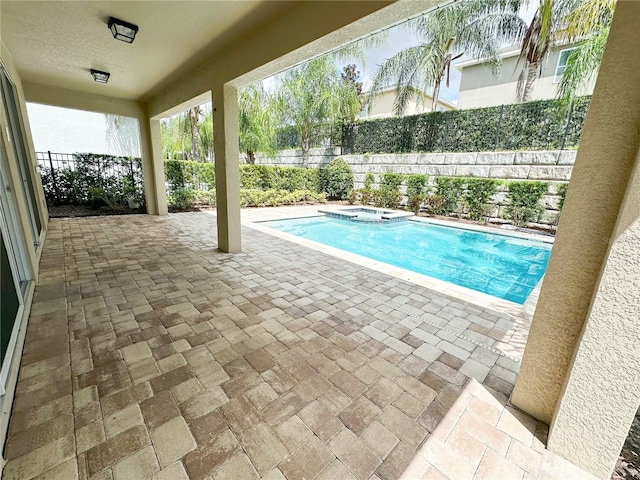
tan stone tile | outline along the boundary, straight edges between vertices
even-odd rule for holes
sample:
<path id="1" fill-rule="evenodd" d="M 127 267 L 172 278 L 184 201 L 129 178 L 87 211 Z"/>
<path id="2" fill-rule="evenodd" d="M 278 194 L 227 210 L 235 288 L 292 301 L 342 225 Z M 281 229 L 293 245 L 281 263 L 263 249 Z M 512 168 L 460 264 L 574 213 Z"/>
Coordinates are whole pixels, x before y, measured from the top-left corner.
<path id="1" fill-rule="evenodd" d="M 122 354 L 123 358 L 128 365 L 132 364 L 140 361 L 146 358 L 152 357 L 151 351 L 148 346 L 146 342 L 140 342 L 127 346 L 122 349 Z"/>
<path id="2" fill-rule="evenodd" d="M 247 391 L 261 383 L 261 378 L 256 372 L 252 372 L 243 375 L 237 376 L 223 383 L 221 386 L 225 393 L 230 398 L 232 398 L 243 395 Z"/>
<path id="3" fill-rule="evenodd" d="M 482 459 L 475 475 L 474 480 L 492 480 L 498 478 L 502 480 L 522 480 L 525 472 L 515 464 L 507 460 L 490 449 L 487 449 Z"/>
<path id="4" fill-rule="evenodd" d="M 204 392 L 204 390 L 197 378 L 193 378 L 185 382 L 175 386 L 170 389 L 171 393 L 175 400 L 177 404 L 181 404 L 200 394 Z"/>
<path id="5" fill-rule="evenodd" d="M 54 419 L 59 416 L 73 412 L 73 403 L 71 394 L 58 398 L 39 407 L 29 410 L 21 412 L 12 412 L 10 423 L 9 436 L 15 435 L 21 432 L 42 424 Z"/>
<path id="6" fill-rule="evenodd" d="M 276 432 L 288 450 L 292 452 L 300 445 L 313 435 L 313 433 L 301 419 L 296 415 L 294 415 L 277 427 Z"/>
<path id="7" fill-rule="evenodd" d="M 373 422 L 369 426 L 362 434 L 360 438 L 374 451 L 379 458 L 384 459 L 395 447 L 400 440 L 387 429 L 377 422 Z"/>
<path id="8" fill-rule="evenodd" d="M 368 479 L 374 472 L 381 462 L 380 460 L 367 445 L 348 429 L 343 429 L 328 445 L 331 450 L 336 456 L 358 479 Z"/>
<path id="9" fill-rule="evenodd" d="M 260 414 L 263 419 L 268 425 L 273 427 L 278 425 L 290 417 L 298 413 L 302 409 L 304 405 L 300 399 L 292 393 L 289 392 L 282 395 L 277 399 L 273 401 L 262 410 Z"/>
<path id="10" fill-rule="evenodd" d="M 365 384 L 369 386 L 373 384 L 380 378 L 380 374 L 367 365 L 364 365 L 359 368 L 353 372 L 354 376 L 359 380 Z"/>
<path id="11" fill-rule="evenodd" d="M 448 477 L 460 480 L 472 480 L 476 466 L 463 455 L 441 441 L 437 438 L 430 436 L 418 453 Z"/>
<path id="12" fill-rule="evenodd" d="M 414 420 L 426 409 L 425 404 L 414 397 L 405 392 L 403 392 L 394 400 L 393 405 L 396 407 L 410 418 Z"/>
<path id="13" fill-rule="evenodd" d="M 82 453 L 106 440 L 103 421 L 99 420 L 88 424 L 76 430 L 75 434 L 76 438 L 76 447 L 77 453 Z"/>
<path id="14" fill-rule="evenodd" d="M 75 455 L 75 444 L 73 435 L 67 435 L 8 462 L 3 469 L 3 479 L 8 480 L 22 480 L 34 477 L 74 457 Z"/>
<path id="15" fill-rule="evenodd" d="M 150 441 L 145 426 L 136 426 L 111 438 L 87 451 L 87 462 L 89 475 L 93 475 L 108 467 L 110 467 L 124 458 L 149 445 Z"/>
<path id="16" fill-rule="evenodd" d="M 264 476 L 263 476 L 261 480 L 286 480 L 286 479 L 282 473 L 278 468 L 274 468 Z"/>
<path id="17" fill-rule="evenodd" d="M 162 374 L 166 373 L 181 367 L 188 365 L 182 354 L 175 354 L 161 359 L 156 362 Z"/>
<path id="18" fill-rule="evenodd" d="M 321 440 L 326 443 L 345 427 L 323 404 L 316 400 L 307 406 L 298 413 L 299 418 L 302 419 Z"/>
<path id="19" fill-rule="evenodd" d="M 119 462 L 112 467 L 112 471 L 114 480 L 138 480 L 151 478 L 160 469 L 153 446 L 148 446 Z"/>
<path id="20" fill-rule="evenodd" d="M 232 399 L 221 407 L 221 411 L 233 431 L 237 434 L 244 430 L 252 427 L 260 422 L 260 417 L 252 405 L 243 395 Z"/>
<path id="21" fill-rule="evenodd" d="M 516 439 L 528 447 L 531 445 L 536 427 L 537 421 L 531 417 L 511 407 L 506 407 L 503 411 L 497 425 L 498 430 L 500 430 L 506 433 L 513 438 Z"/>
<path id="22" fill-rule="evenodd" d="M 326 392 L 329 389 L 333 387 L 330 382 L 320 375 L 315 374 L 307 378 L 301 382 L 295 387 L 293 388 L 293 392 L 306 403 L 310 403 Z"/>
<path id="23" fill-rule="evenodd" d="M 252 403 L 255 409 L 259 411 L 279 396 L 266 382 L 264 382 L 246 392 L 245 395 L 248 400 Z"/>
<path id="24" fill-rule="evenodd" d="M 482 442 L 471 435 L 463 428 L 459 426 L 455 426 L 446 440 L 446 444 L 450 446 L 468 458 L 473 464 L 478 465 L 485 451 L 486 447 Z"/>
<path id="25" fill-rule="evenodd" d="M 459 426 L 501 455 L 506 455 L 508 447 L 510 443 L 510 437 L 503 432 L 498 430 L 491 425 L 481 420 L 470 412 L 465 412 L 460 419 L 458 423 Z"/>
<path id="26" fill-rule="evenodd" d="M 182 417 L 177 417 L 160 426 L 151 433 L 154 446 L 161 466 L 165 467 L 178 460 L 197 447 L 196 443 L 186 423 Z"/>
<path id="27" fill-rule="evenodd" d="M 335 388 L 332 388 L 322 395 L 319 399 L 335 416 L 346 407 L 351 402 L 351 398 L 342 393 L 341 391 Z"/>
<path id="28" fill-rule="evenodd" d="M 357 398 L 340 412 L 339 417 L 353 432 L 359 435 L 377 418 L 381 411 L 376 405 L 366 398 L 361 396 Z"/>
<path id="29" fill-rule="evenodd" d="M 125 408 L 126 407 L 135 403 L 140 403 L 153 395 L 150 385 L 146 382 L 143 382 L 132 387 L 113 394 L 101 399 L 102 413 L 106 416 L 114 413 Z"/>
<path id="30" fill-rule="evenodd" d="M 334 461 L 335 456 L 317 437 L 313 436 L 282 462 L 279 467 L 287 479 L 292 480 L 300 480 L 308 478 L 314 478 L 319 475 L 322 471 Z"/>
<path id="31" fill-rule="evenodd" d="M 8 439 L 5 446 L 4 455 L 7 461 L 25 454 L 42 446 L 56 439 L 72 434 L 74 429 L 74 421 L 72 415 L 66 414 L 57 417 L 51 420 L 15 434 Z"/>
<path id="32" fill-rule="evenodd" d="M 78 480 L 79 478 L 78 464 L 75 458 L 71 458 L 56 466 L 33 478 L 33 480 Z"/>
<path id="33" fill-rule="evenodd" d="M 533 449 L 524 445 L 517 440 L 513 440 L 506 455 L 506 459 L 514 463 L 527 472 L 535 477 L 538 476 L 542 462 L 542 454 L 533 450 Z"/>
<path id="34" fill-rule="evenodd" d="M 353 475 L 344 465 L 341 461 L 336 460 L 328 466 L 320 475 L 316 480 L 353 480 L 357 479 Z"/>
<path id="35" fill-rule="evenodd" d="M 378 418 L 378 422 L 384 426 L 401 440 L 413 448 L 417 447 L 425 437 L 427 433 L 422 427 L 418 425 L 403 413 L 392 405 L 386 408 Z"/>
<path id="36" fill-rule="evenodd" d="M 107 438 L 111 438 L 118 434 L 123 432 L 137 425 L 143 425 L 144 421 L 140 407 L 137 403 L 104 418 L 104 426 Z"/>
<path id="37" fill-rule="evenodd" d="M 499 419 L 501 415 L 501 409 L 496 408 L 484 401 L 475 397 L 469 402 L 468 410 L 473 413 L 479 418 L 484 421 L 494 426 L 497 425 Z"/>
<path id="38" fill-rule="evenodd" d="M 364 396 L 380 407 L 383 408 L 387 407 L 396 397 L 402 393 L 402 389 L 390 381 L 386 378 L 381 378 L 365 392 Z"/>
<path id="39" fill-rule="evenodd" d="M 152 358 L 146 358 L 129 366 L 129 373 L 132 381 L 134 385 L 143 382 L 160 375 L 160 371 L 154 359 Z"/>
<path id="40" fill-rule="evenodd" d="M 330 376 L 329 381 L 337 388 L 349 397 L 354 398 L 360 395 L 366 391 L 367 387 L 350 373 L 343 370 L 340 371 Z"/>
<path id="41" fill-rule="evenodd" d="M 214 476 L 216 480 L 233 480 L 244 479 L 248 480 L 260 478 L 254 467 L 245 454 L 241 454 L 233 456 L 222 465 L 214 470 Z"/>
<path id="42" fill-rule="evenodd" d="M 447 476 L 446 476 L 434 467 L 430 466 L 427 470 L 422 477 L 422 480 L 452 480 Z"/>
<path id="43" fill-rule="evenodd" d="M 217 435 L 218 435 L 228 428 L 227 422 L 219 411 L 213 411 L 206 415 L 200 417 L 190 424 L 189 427 L 198 445 L 202 445 L 213 441 Z"/>
<path id="44" fill-rule="evenodd" d="M 180 405 L 180 409 L 187 422 L 190 423 L 196 419 L 216 409 L 228 401 L 227 397 L 219 386 L 206 391 L 202 394 L 192 398 L 186 402 Z"/>
<path id="45" fill-rule="evenodd" d="M 270 427 L 263 423 L 258 424 L 240 433 L 239 438 L 241 443 L 251 460 L 251 461 L 261 475 L 265 474 L 283 460 L 288 453 L 286 448 L 278 439 Z"/>
<path id="46" fill-rule="evenodd" d="M 388 455 L 381 465 L 377 468 L 376 473 L 382 480 L 393 480 L 402 478 L 408 480 L 422 478 L 419 476 L 408 476 L 404 474 L 414 458 L 416 456 L 413 449 L 405 444 L 400 442 Z"/>
<path id="47" fill-rule="evenodd" d="M 185 382 L 194 377 L 193 374 L 188 366 L 182 366 L 150 380 L 151 387 L 155 393 L 170 389 L 170 388 Z"/>
<path id="48" fill-rule="evenodd" d="M 270 356 L 262 350 L 257 350 L 245 355 L 246 361 L 257 371 L 261 373 L 275 366 L 276 364 Z"/>
<path id="49" fill-rule="evenodd" d="M 190 480 L 202 480 L 214 470 L 218 466 L 222 464 L 238 452 L 240 447 L 234 435 L 227 429 L 215 437 L 211 442 L 201 445 L 195 450 L 187 454 L 183 461 L 187 473 Z"/>
<path id="50" fill-rule="evenodd" d="M 140 408 L 144 418 L 145 423 L 150 430 L 152 430 L 167 422 L 173 418 L 181 415 L 180 411 L 176 405 L 169 391 L 163 391 L 145 400 L 140 403 Z"/>
<path id="51" fill-rule="evenodd" d="M 261 373 L 262 378 L 271 386 L 276 393 L 283 393 L 294 387 L 298 382 L 280 366 L 276 366 Z"/>
<path id="52" fill-rule="evenodd" d="M 182 462 L 178 461 L 157 472 L 153 475 L 152 480 L 190 480 L 184 468 Z"/>

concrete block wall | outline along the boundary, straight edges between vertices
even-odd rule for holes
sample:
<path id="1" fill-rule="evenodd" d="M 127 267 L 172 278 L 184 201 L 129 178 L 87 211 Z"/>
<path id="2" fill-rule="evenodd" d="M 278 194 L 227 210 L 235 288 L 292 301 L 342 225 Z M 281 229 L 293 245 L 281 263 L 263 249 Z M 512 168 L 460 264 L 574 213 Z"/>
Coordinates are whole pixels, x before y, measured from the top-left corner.
<path id="1" fill-rule="evenodd" d="M 569 182 L 577 150 L 527 151 L 511 151 L 489 152 L 382 154 L 340 155 L 340 147 L 311 149 L 306 166 L 316 168 L 326 166 L 333 158 L 343 157 L 353 169 L 355 188 L 362 188 L 365 176 L 369 172 L 375 173 L 378 182 L 380 174 L 389 172 L 407 174 L 427 174 L 430 178 L 430 185 L 434 185 L 433 176 L 488 178 L 506 181 L 544 181 L 550 183 L 549 192 L 542 197 L 541 204 L 546 209 L 540 224 L 545 226 L 556 223 L 559 197 L 557 193 L 558 184 Z M 258 155 L 256 160 L 258 164 L 289 166 L 303 166 L 302 155 L 299 150 L 280 151 L 278 157 L 271 159 Z M 493 221 L 504 221 L 507 201 L 506 185 L 502 185 L 493 199 L 495 207 L 492 217 Z"/>

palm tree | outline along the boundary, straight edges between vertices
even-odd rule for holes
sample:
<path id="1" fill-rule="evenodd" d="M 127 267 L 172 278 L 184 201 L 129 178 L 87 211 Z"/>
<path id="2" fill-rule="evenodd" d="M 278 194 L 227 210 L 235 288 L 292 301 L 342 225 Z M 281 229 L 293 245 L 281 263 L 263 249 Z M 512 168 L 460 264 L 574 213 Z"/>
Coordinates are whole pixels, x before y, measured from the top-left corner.
<path id="1" fill-rule="evenodd" d="M 360 103 L 354 89 L 348 82 L 341 78 L 333 59 L 327 56 L 323 56 L 291 69 L 285 73 L 277 95 L 279 107 L 282 114 L 284 122 L 295 126 L 300 136 L 300 145 L 306 162 L 311 144 L 311 138 L 314 131 L 318 126 L 344 119 L 353 120 L 360 109 Z"/>
<path id="2" fill-rule="evenodd" d="M 247 163 L 255 165 L 255 153 L 259 151 L 273 157 L 277 154 L 276 135 L 276 126 L 278 122 L 278 117 L 273 98 L 269 95 L 260 83 L 246 87 L 240 91 L 239 102 L 240 146 L 240 150 L 247 153 Z"/>
<path id="3" fill-rule="evenodd" d="M 518 78 L 516 89 L 516 97 L 519 102 L 526 102 L 531 99 L 535 80 L 539 77 L 544 60 L 550 48 L 559 41 L 567 39 L 566 30 L 567 18 L 582 0 L 539 0 L 539 4 L 535 14 L 528 27 L 522 43 L 518 61 L 518 65 L 522 64 L 522 69 Z"/>
<path id="4" fill-rule="evenodd" d="M 521 5 L 521 0 L 464 0 L 454 4 L 427 14 L 409 23 L 408 27 L 413 29 L 422 40 L 421 44 L 401 51 L 384 62 L 374 75 L 371 93 L 372 98 L 392 83 L 396 84 L 397 93 L 394 107 L 396 115 L 401 115 L 410 99 L 416 97 L 421 101 L 420 92 L 433 87 L 432 111 L 436 111 L 442 80 L 449 87 L 451 63 L 465 54 L 488 60 L 495 75 L 500 71 L 500 50 L 503 44 L 518 42 L 524 34 L 526 26 L 517 13 Z"/>
<path id="5" fill-rule="evenodd" d="M 569 13 L 566 19 L 566 37 L 571 41 L 585 39 L 579 46 L 570 52 L 561 80 L 558 86 L 557 94 L 566 104 L 570 104 L 573 99 L 583 86 L 589 82 L 597 71 L 601 62 L 609 32 L 615 6 L 615 0 L 584 0 L 576 9 Z"/>

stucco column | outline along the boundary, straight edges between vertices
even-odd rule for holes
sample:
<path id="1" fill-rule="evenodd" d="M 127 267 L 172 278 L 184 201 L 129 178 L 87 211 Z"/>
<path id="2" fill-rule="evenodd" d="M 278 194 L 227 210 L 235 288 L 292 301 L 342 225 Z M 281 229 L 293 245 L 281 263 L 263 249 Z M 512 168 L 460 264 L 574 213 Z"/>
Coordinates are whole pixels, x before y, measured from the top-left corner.
<path id="1" fill-rule="evenodd" d="M 638 273 L 640 269 L 640 191 L 638 181 L 638 151 L 640 136 L 640 38 L 637 34 L 637 24 L 640 19 L 640 2 L 622 0 L 617 3 L 615 16 L 581 140 L 554 246 L 532 324 L 522 364 L 512 397 L 512 403 L 535 417 L 551 424 L 548 448 L 603 479 L 609 477 L 640 400 L 640 387 L 637 377 L 640 360 L 638 345 L 640 338 L 640 293 Z"/>
<path id="2" fill-rule="evenodd" d="M 212 91 L 214 134 L 214 143 L 216 186 L 218 248 L 222 251 L 232 253 L 241 252 L 240 199 L 239 189 L 240 185 L 239 168 L 239 132 L 238 109 L 238 92 L 235 87 L 224 85 L 215 85 Z"/>
<path id="3" fill-rule="evenodd" d="M 142 164 L 147 212 L 152 215 L 167 215 L 168 211 L 165 185 L 160 126 L 159 120 L 149 120 L 143 118 L 139 119 L 140 133 L 140 139 L 142 158 Z"/>

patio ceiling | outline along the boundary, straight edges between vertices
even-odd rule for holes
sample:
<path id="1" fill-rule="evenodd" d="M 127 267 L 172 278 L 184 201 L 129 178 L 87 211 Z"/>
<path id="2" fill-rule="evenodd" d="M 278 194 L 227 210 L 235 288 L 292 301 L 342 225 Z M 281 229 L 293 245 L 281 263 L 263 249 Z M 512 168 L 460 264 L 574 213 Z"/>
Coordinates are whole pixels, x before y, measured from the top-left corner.
<path id="1" fill-rule="evenodd" d="M 260 1 L 187 1 L 159 2 L 153 1 L 111 2 L 0 1 L 1 34 L 3 41 L 12 54 L 15 65 L 22 80 L 40 84 L 127 99 L 144 100 L 162 91 L 229 45 L 235 40 L 286 9 L 295 8 L 295 2 Z M 107 25 L 110 15 L 138 25 L 140 29 L 132 45 L 113 39 Z M 111 72 L 111 77 L 107 85 L 94 83 L 89 72 L 91 68 Z"/>

